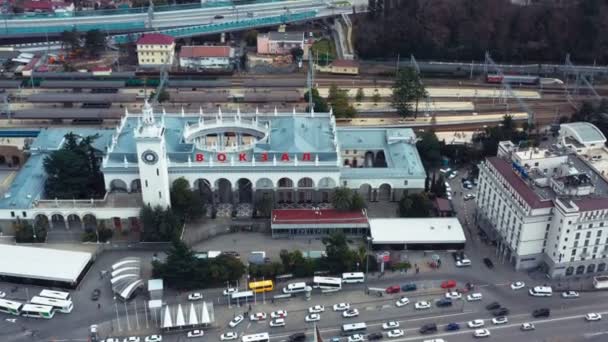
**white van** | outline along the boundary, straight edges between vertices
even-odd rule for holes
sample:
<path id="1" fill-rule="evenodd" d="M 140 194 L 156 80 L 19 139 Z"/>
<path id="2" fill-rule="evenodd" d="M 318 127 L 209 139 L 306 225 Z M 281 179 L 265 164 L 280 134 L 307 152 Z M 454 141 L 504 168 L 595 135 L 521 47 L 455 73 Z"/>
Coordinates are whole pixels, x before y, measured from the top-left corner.
<path id="1" fill-rule="evenodd" d="M 302 292 L 306 291 L 307 286 L 305 282 L 299 282 L 297 283 L 291 283 L 286 286 L 288 287 L 283 288 L 283 293 L 289 294 Z"/>

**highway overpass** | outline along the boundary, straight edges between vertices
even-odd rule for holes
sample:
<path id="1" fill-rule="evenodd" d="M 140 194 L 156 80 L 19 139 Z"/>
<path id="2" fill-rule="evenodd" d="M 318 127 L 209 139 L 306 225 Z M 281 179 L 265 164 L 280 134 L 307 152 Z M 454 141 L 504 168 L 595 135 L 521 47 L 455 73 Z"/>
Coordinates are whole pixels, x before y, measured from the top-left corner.
<path id="1" fill-rule="evenodd" d="M 62 31 L 75 29 L 79 31 L 85 31 L 93 29 L 99 29 L 108 33 L 125 33 L 132 32 L 153 31 L 190 26 L 200 27 L 208 25 L 217 27 L 228 31 L 235 28 L 244 29 L 268 25 L 264 18 L 284 17 L 288 19 L 292 15 L 315 12 L 314 16 L 305 20 L 341 15 L 345 13 L 352 13 L 354 7 L 361 11 L 365 10 L 366 1 L 358 0 L 259 0 L 237 1 L 212 1 L 204 0 L 199 4 L 191 4 L 151 8 L 146 11 L 140 8 L 123 10 L 75 12 L 74 16 L 38 15 L 30 17 L 26 16 L 4 15 L 0 24 L 0 38 L 37 37 L 58 36 Z M 214 33 L 217 31 L 210 30 L 192 32 L 196 34 Z"/>

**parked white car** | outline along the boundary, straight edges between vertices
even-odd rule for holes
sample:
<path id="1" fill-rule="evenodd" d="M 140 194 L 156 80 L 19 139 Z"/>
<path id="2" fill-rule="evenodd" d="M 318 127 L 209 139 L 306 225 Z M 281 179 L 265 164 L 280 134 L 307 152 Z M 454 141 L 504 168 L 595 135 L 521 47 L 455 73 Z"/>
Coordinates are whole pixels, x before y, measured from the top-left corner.
<path id="1" fill-rule="evenodd" d="M 323 305 L 316 305 L 312 307 L 311 307 L 308 309 L 309 313 L 319 313 L 324 312 L 325 309 Z"/>
<path id="2" fill-rule="evenodd" d="M 224 296 L 228 296 L 234 293 L 238 292 L 238 289 L 234 288 L 228 288 L 224 290 L 223 293 Z"/>
<path id="3" fill-rule="evenodd" d="M 460 299 L 462 298 L 462 294 L 456 291 L 450 291 L 445 294 L 445 298 L 456 300 L 454 299 Z"/>
<path id="4" fill-rule="evenodd" d="M 238 338 L 238 334 L 234 332 L 227 332 L 220 335 L 220 340 L 223 341 L 235 340 Z"/>
<path id="5" fill-rule="evenodd" d="M 350 304 L 348 303 L 341 303 L 337 304 L 334 304 L 333 306 L 333 310 L 336 311 L 344 311 L 349 309 L 350 308 Z"/>
<path id="6" fill-rule="evenodd" d="M 364 336 L 360 334 L 356 334 L 349 336 L 347 340 L 349 342 L 360 342 L 364 341 Z"/>
<path id="7" fill-rule="evenodd" d="M 520 330 L 524 331 L 528 331 L 535 330 L 535 327 L 533 323 L 525 322 L 526 323 L 522 323 L 521 327 L 520 325 Z"/>
<path id="8" fill-rule="evenodd" d="M 579 297 L 579 293 L 576 291 L 564 291 L 566 292 L 562 292 L 561 296 L 563 297 L 561 298 L 577 298 Z"/>
<path id="9" fill-rule="evenodd" d="M 598 321 L 602 319 L 602 318 L 601 314 L 597 313 L 589 313 L 585 315 L 585 319 L 588 321 Z"/>
<path id="10" fill-rule="evenodd" d="M 409 299 L 406 297 L 402 297 L 394 304 L 398 307 L 401 307 L 406 305 L 410 303 Z"/>
<path id="11" fill-rule="evenodd" d="M 263 312 L 259 312 L 250 315 L 250 320 L 253 321 L 265 320 L 267 318 L 267 314 Z"/>
<path id="12" fill-rule="evenodd" d="M 476 319 L 468 322 L 467 325 L 470 328 L 476 328 L 484 326 L 484 321 L 480 319 Z"/>
<path id="13" fill-rule="evenodd" d="M 398 328 L 399 328 L 400 325 L 399 322 L 395 321 L 389 321 L 382 324 L 382 329 L 385 330 L 392 330 Z"/>
<path id="14" fill-rule="evenodd" d="M 196 292 L 194 293 L 190 293 L 188 296 L 188 300 L 193 301 L 202 300 L 203 298 L 203 297 L 202 293 Z"/>
<path id="15" fill-rule="evenodd" d="M 505 316 L 500 316 L 492 319 L 492 323 L 495 325 L 507 324 L 506 323 L 508 322 L 508 318 Z"/>
<path id="16" fill-rule="evenodd" d="M 274 318 L 276 319 L 272 319 L 269 324 L 271 328 L 272 327 L 283 327 L 287 324 L 286 323 L 284 318 Z"/>
<path id="17" fill-rule="evenodd" d="M 479 330 L 475 330 L 473 336 L 476 337 L 488 337 L 491 335 L 489 330 L 487 329 L 477 329 Z"/>
<path id="18" fill-rule="evenodd" d="M 287 315 L 287 311 L 283 310 L 279 310 L 271 313 L 271 318 L 285 318 Z"/>
<path id="19" fill-rule="evenodd" d="M 233 328 L 237 326 L 244 321 L 244 316 L 242 315 L 237 315 L 229 322 L 229 326 Z"/>
<path id="20" fill-rule="evenodd" d="M 512 283 L 511 282 L 510 286 L 512 290 L 517 290 L 521 289 L 525 287 L 525 283 L 520 281 L 517 281 Z"/>
<path id="21" fill-rule="evenodd" d="M 396 329 L 392 330 L 387 333 L 387 337 L 391 338 L 395 338 L 404 336 L 405 334 L 404 330 L 400 329 Z"/>
<path id="22" fill-rule="evenodd" d="M 342 316 L 345 318 L 349 318 L 356 317 L 360 314 L 359 313 L 358 309 L 354 308 L 355 309 L 349 309 L 345 311 L 342 312 Z"/>
<path id="23" fill-rule="evenodd" d="M 482 293 L 470 293 L 472 294 L 468 294 L 466 298 L 468 302 L 469 301 L 479 301 L 483 299 L 483 297 Z"/>
<path id="24" fill-rule="evenodd" d="M 200 337 L 204 336 L 204 334 L 203 330 L 192 330 L 187 333 L 187 337 L 189 338 L 193 338 Z"/>
<path id="25" fill-rule="evenodd" d="M 311 313 L 313 314 L 310 314 L 305 317 L 305 321 L 308 322 L 315 322 L 320 321 L 321 318 L 320 314 L 316 313 Z"/>
<path id="26" fill-rule="evenodd" d="M 431 303 L 427 301 L 420 301 L 415 303 L 415 309 L 420 310 L 426 309 L 430 309 L 431 307 Z"/>
<path id="27" fill-rule="evenodd" d="M 160 335 L 149 335 L 151 336 L 146 336 L 144 340 L 146 342 L 161 342 L 162 340 L 162 336 Z"/>

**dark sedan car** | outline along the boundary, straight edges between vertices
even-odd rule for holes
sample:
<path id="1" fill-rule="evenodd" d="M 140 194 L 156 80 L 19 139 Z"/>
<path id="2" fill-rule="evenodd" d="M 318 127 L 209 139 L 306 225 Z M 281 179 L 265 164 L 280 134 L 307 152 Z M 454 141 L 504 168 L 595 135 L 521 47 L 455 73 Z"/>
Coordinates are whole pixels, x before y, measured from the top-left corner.
<path id="1" fill-rule="evenodd" d="M 504 316 L 509 314 L 509 310 L 507 308 L 503 307 L 497 309 L 493 311 L 492 312 L 493 316 L 497 317 L 500 316 Z"/>
<path id="2" fill-rule="evenodd" d="M 483 259 L 484 264 L 489 268 L 493 268 L 494 266 L 493 262 L 488 258 L 487 257 Z"/>
<path id="3" fill-rule="evenodd" d="M 497 302 L 493 302 L 489 304 L 486 307 L 487 310 L 494 310 L 500 308 L 500 304 Z"/>

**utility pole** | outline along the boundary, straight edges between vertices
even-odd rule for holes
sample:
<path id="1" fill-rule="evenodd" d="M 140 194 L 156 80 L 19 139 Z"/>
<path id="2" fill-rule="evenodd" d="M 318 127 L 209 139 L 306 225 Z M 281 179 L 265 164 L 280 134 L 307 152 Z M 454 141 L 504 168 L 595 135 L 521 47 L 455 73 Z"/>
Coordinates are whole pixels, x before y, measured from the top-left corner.
<path id="1" fill-rule="evenodd" d="M 309 53 L 309 68 L 307 76 L 307 84 L 309 97 L 308 102 L 309 111 L 312 112 L 314 109 L 313 95 L 312 91 L 314 87 L 314 70 L 315 64 Z"/>

